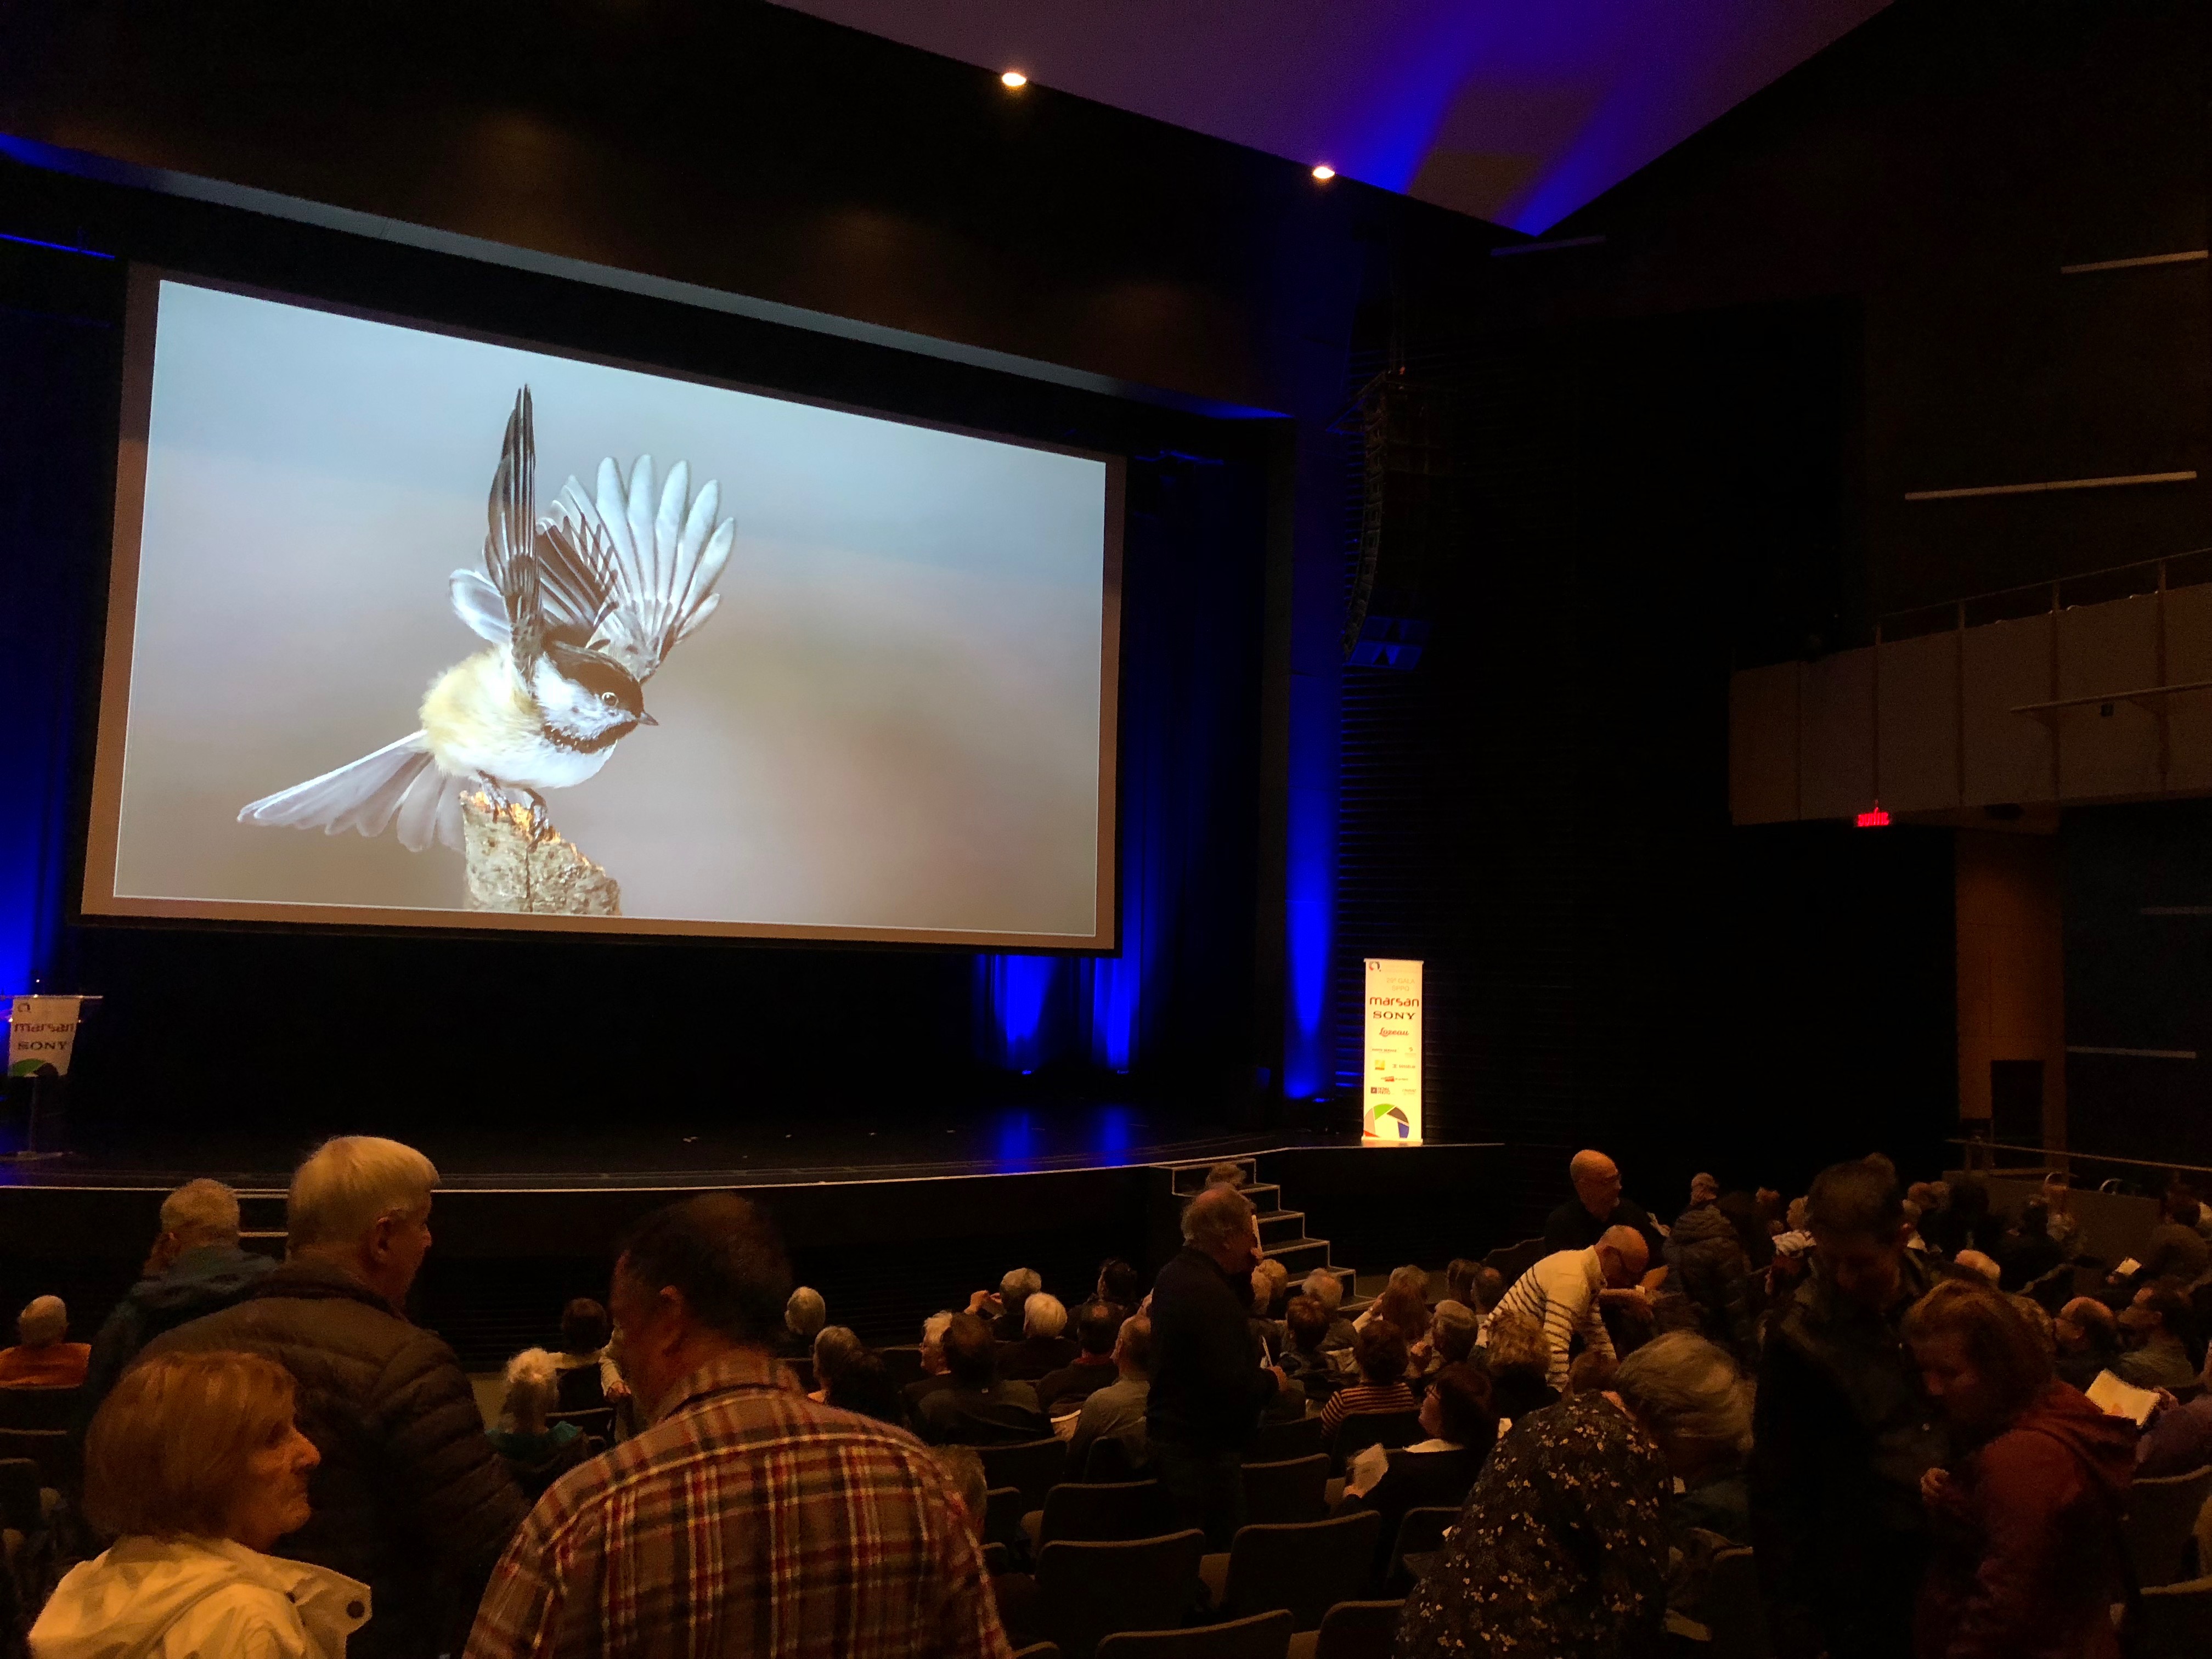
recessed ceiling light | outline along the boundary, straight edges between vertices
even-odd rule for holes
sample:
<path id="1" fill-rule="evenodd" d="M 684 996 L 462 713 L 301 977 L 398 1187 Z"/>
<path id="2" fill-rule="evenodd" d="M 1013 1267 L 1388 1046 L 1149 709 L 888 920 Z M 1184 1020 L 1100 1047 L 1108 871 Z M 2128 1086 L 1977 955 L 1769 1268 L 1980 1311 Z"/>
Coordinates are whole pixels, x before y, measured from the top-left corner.
<path id="1" fill-rule="evenodd" d="M 1336 176 L 1334 168 L 1324 163 L 1316 165 L 1311 168 L 1311 176 L 1317 180 L 1326 182 L 1333 179 Z"/>
<path id="2" fill-rule="evenodd" d="M 1000 78 L 1002 85 L 1010 89 L 1019 89 L 1026 86 L 1028 79 L 1025 74 L 1015 70 L 1009 70 L 1002 73 Z"/>

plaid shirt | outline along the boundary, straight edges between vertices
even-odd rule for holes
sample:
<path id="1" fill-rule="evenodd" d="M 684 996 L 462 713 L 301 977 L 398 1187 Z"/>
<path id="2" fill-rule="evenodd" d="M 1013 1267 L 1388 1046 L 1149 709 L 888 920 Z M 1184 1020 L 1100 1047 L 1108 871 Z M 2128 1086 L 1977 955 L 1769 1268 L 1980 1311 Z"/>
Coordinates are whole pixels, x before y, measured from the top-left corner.
<path id="1" fill-rule="evenodd" d="M 706 1659 L 706 1656 L 745 1656 L 747 1659 L 1009 1658 L 975 1535 L 934 1456 L 905 1433 L 784 1391 L 765 1355 L 736 1351 L 708 1364 L 678 1386 L 674 1404 L 651 1429 L 563 1477 L 542 1498 L 505 1553 L 485 1594 L 467 1648 L 468 1659 L 621 1655 L 623 1659 Z"/>

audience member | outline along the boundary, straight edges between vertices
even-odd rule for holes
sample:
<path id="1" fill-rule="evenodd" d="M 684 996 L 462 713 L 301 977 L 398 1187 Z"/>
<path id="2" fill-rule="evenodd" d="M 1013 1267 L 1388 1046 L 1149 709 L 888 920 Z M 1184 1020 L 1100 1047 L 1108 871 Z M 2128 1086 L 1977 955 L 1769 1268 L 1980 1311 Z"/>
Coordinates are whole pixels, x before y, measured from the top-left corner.
<path id="1" fill-rule="evenodd" d="M 1472 1308 L 1479 1308 L 1479 1298 L 1475 1283 L 1483 1266 L 1480 1261 L 1467 1258 L 1455 1258 L 1446 1265 L 1444 1299 L 1455 1301 Z"/>
<path id="2" fill-rule="evenodd" d="M 2178 1182 L 2168 1188 L 2161 1202 L 2161 1220 L 2154 1225 L 2140 1258 L 2141 1267 L 2132 1281 L 2137 1286 L 2152 1285 L 2163 1279 L 2172 1279 L 2185 1286 L 2203 1277 L 2212 1264 L 2212 1247 L 2198 1230 L 2200 1206 L 2193 1190 Z"/>
<path id="3" fill-rule="evenodd" d="M 2183 1296 L 2168 1284 L 2145 1285 L 2117 1318 L 2128 1346 L 2110 1368 L 2120 1380 L 2144 1389 L 2186 1389 L 2197 1382 L 2197 1365 L 2193 1363 L 2185 1341 L 2191 1322 L 2191 1308 Z"/>
<path id="4" fill-rule="evenodd" d="M 87 1381 L 91 1345 L 66 1341 L 69 1320 L 65 1304 L 58 1296 L 41 1295 L 23 1307 L 16 1320 L 17 1344 L 0 1351 L 0 1386 L 75 1388 Z"/>
<path id="5" fill-rule="evenodd" d="M 2022 1294 L 2010 1293 L 2006 1299 L 2031 1328 L 2048 1360 L 2055 1362 L 2057 1352 L 2055 1322 L 2051 1314 L 2034 1300 Z"/>
<path id="6" fill-rule="evenodd" d="M 1622 1180 L 1615 1161 L 1599 1151 L 1583 1150 L 1571 1159 L 1570 1176 L 1576 1196 L 1553 1211 L 1543 1234 L 1547 1252 L 1555 1253 L 1590 1249 L 1612 1228 L 1632 1228 L 1643 1237 L 1647 1267 L 1641 1275 L 1644 1288 L 1655 1292 L 1666 1278 L 1667 1267 L 1660 1257 L 1664 1241 L 1646 1210 L 1622 1195 Z"/>
<path id="7" fill-rule="evenodd" d="M 2161 1392 L 2135 1449 L 2135 1474 L 2136 1479 L 2160 1479 L 2189 1474 L 2212 1463 L 2212 1393 L 2203 1393 L 2185 1404 L 2177 1401 L 2170 1392 Z"/>
<path id="8" fill-rule="evenodd" d="M 1664 1518 L 1674 1478 L 1696 1475 L 1717 1458 L 1737 1455 L 1747 1426 L 1744 1389 L 1728 1354 L 1691 1333 L 1661 1334 L 1622 1362 L 1613 1391 L 1577 1396 L 1528 1418 L 1493 1449 L 1437 1562 L 1407 1599 L 1395 1651 L 1404 1659 L 1444 1654 L 1541 1655 L 1549 1659 L 1600 1659 L 1656 1650 L 1664 1615 L 1668 1539 Z"/>
<path id="9" fill-rule="evenodd" d="M 1135 1311 L 1143 1296 L 1142 1279 L 1133 1265 L 1118 1258 L 1108 1258 L 1101 1266 L 1095 1292 L 1097 1299 L 1120 1308 L 1125 1316 Z"/>
<path id="10" fill-rule="evenodd" d="M 1428 1340 L 1440 1368 L 1468 1361 L 1474 1354 L 1479 1328 L 1477 1316 L 1471 1308 L 1455 1299 L 1439 1302 L 1431 1313 Z"/>
<path id="11" fill-rule="evenodd" d="M 1334 1368 L 1321 1345 L 1329 1331 L 1330 1316 L 1318 1299 L 1304 1293 L 1291 1300 L 1285 1316 L 1285 1340 L 1279 1360 L 1286 1379 L 1299 1382 L 1309 1401 L 1322 1405 L 1335 1385 Z"/>
<path id="12" fill-rule="evenodd" d="M 1938 1284 L 1908 1311 L 1903 1328 L 1929 1394 L 1951 1427 L 1960 1457 L 1924 1473 L 1920 1487 L 1930 1516 L 1931 1552 L 1917 1617 L 1915 1649 L 1922 1656 L 2118 1656 L 2109 1610 L 2127 1590 L 2120 1524 L 2133 1466 L 2133 1430 L 2055 1379 L 2040 1340 L 2003 1296 L 1987 1287 L 1950 1279 Z"/>
<path id="13" fill-rule="evenodd" d="M 782 1316 L 782 1327 L 774 1350 L 776 1357 L 787 1360 L 805 1359 L 811 1361 L 814 1338 L 826 1322 L 826 1302 L 819 1291 L 804 1285 L 793 1289 Z"/>
<path id="14" fill-rule="evenodd" d="M 1419 1407 L 1419 1425 L 1426 1437 L 1400 1450 L 1370 1445 L 1348 1464 L 1344 1496 L 1334 1512 L 1339 1515 L 1371 1509 L 1383 1517 L 1377 1539 L 1376 1577 L 1387 1569 L 1395 1550 L 1399 1527 L 1407 1509 L 1424 1506 L 1461 1507 L 1496 1438 L 1498 1419 L 1486 1376 L 1469 1365 L 1452 1364 L 1438 1372 Z"/>
<path id="15" fill-rule="evenodd" d="M 989 1321 L 997 1340 L 1017 1343 L 1024 1337 L 1024 1310 L 1027 1298 L 1042 1289 L 1042 1278 L 1033 1268 L 1015 1268 L 1004 1274 L 998 1292 L 977 1291 L 971 1297 L 969 1311 Z"/>
<path id="16" fill-rule="evenodd" d="M 1021 1341 L 1002 1346 L 997 1361 L 998 1374 L 1006 1378 L 1032 1382 L 1073 1363 L 1079 1352 L 1078 1343 L 1065 1335 L 1068 1317 L 1066 1308 L 1057 1297 L 1040 1291 L 1029 1296 L 1023 1304 L 1024 1337 Z"/>
<path id="17" fill-rule="evenodd" d="M 365 1136 L 326 1140 L 295 1173 L 288 1203 L 288 1261 L 258 1279 L 239 1304 L 177 1328 L 148 1346 L 150 1353 L 243 1350 L 276 1359 L 296 1382 L 301 1426 L 321 1456 L 313 1478 L 313 1517 L 284 1544 L 293 1559 L 331 1568 L 372 1586 L 376 1619 L 353 1643 L 357 1656 L 413 1659 L 439 1652 L 474 1608 L 490 1567 L 528 1506 L 487 1437 L 471 1387 L 448 1346 L 400 1312 L 431 1241 L 428 1220 L 437 1171 L 425 1156 L 397 1142 Z"/>
<path id="18" fill-rule="evenodd" d="M 1928 1270 L 1905 1246 L 1901 1194 L 1879 1171 L 1856 1161 L 1823 1170 L 1809 1195 L 1807 1219 L 1817 1247 L 1815 1267 L 1769 1325 L 1757 1395 L 1757 1431 L 1750 1477 L 1757 1560 L 1779 1659 L 1891 1659 L 1907 1651 L 1926 1547 L 1918 1479 L 1945 1454 L 1899 1333 L 1905 1313 L 1928 1288 Z"/>
<path id="19" fill-rule="evenodd" d="M 2000 1244 L 2001 1289 L 2017 1292 L 2063 1264 L 2064 1249 L 2050 1234 L 2050 1212 L 2045 1203 L 2038 1198 L 2022 1203 L 2013 1226 L 2007 1231 Z"/>
<path id="20" fill-rule="evenodd" d="M 1146 1424 L 1150 1389 L 1151 1322 L 1146 1315 L 1135 1315 L 1122 1322 L 1117 1334 L 1114 1352 L 1115 1380 L 1085 1396 L 1068 1443 L 1067 1464 L 1072 1478 L 1080 1480 L 1093 1447 L 1102 1440 L 1116 1440 L 1124 1447 L 1127 1465 L 1134 1471 L 1146 1468 L 1151 1461 Z"/>
<path id="21" fill-rule="evenodd" d="M 1425 1337 L 1430 1320 L 1427 1299 L 1427 1276 L 1425 1269 L 1408 1264 L 1394 1269 L 1382 1291 L 1353 1322 L 1355 1334 L 1372 1320 L 1389 1322 L 1409 1345 Z"/>
<path id="22" fill-rule="evenodd" d="M 80 1433 L 124 1370 L 149 1341 L 177 1326 L 235 1304 L 260 1276 L 276 1267 L 274 1258 L 241 1249 L 240 1207 L 234 1192 L 220 1182 L 204 1179 L 191 1181 L 169 1194 L 160 1206 L 159 1231 L 139 1279 L 109 1314 L 93 1340 L 76 1423 Z"/>
<path id="23" fill-rule="evenodd" d="M 1550 1349 L 1547 1377 L 1553 1389 L 1564 1391 L 1568 1379 L 1571 1341 L 1579 1334 L 1587 1346 L 1613 1354 L 1615 1347 L 1598 1312 L 1602 1290 L 1637 1285 L 1645 1274 L 1644 1236 L 1631 1225 L 1607 1228 L 1590 1247 L 1556 1251 L 1536 1262 L 1503 1295 L 1498 1310 L 1522 1314 L 1536 1321 Z"/>
<path id="24" fill-rule="evenodd" d="M 1607 1390 L 1612 1387 L 1620 1363 L 1615 1355 L 1595 1349 L 1588 1349 L 1577 1356 L 1571 1365 L 1567 1393 L 1569 1396 Z"/>
<path id="25" fill-rule="evenodd" d="M 1398 1329 L 1385 1319 L 1375 1319 L 1361 1328 L 1353 1352 L 1360 1381 L 1356 1385 L 1334 1391 L 1320 1413 L 1325 1434 L 1334 1437 L 1349 1414 L 1413 1411 L 1419 1403 L 1404 1382 L 1407 1361 L 1407 1345 Z"/>
<path id="26" fill-rule="evenodd" d="M 1923 1215 L 1920 1231 L 1935 1252 L 1954 1258 L 1961 1251 L 1972 1249 L 1988 1254 L 1997 1249 L 2002 1235 L 2001 1223 L 1992 1215 L 1989 1189 L 1981 1177 L 1969 1173 L 1948 1187 L 1944 1203 L 1933 1215 Z"/>
<path id="27" fill-rule="evenodd" d="M 1090 1394 L 1114 1382 L 1116 1373 L 1115 1350 L 1121 1326 L 1129 1315 L 1126 1310 L 1106 1300 L 1094 1300 L 1083 1305 L 1076 1318 L 1079 1352 L 1069 1363 L 1043 1376 L 1036 1387 L 1040 1406 L 1049 1416 L 1077 1407 Z"/>
<path id="28" fill-rule="evenodd" d="M 2081 1220 L 2073 1209 L 2073 1194 L 2068 1174 L 2054 1170 L 2045 1176 L 2043 1183 L 2043 1200 L 2048 1213 L 2048 1235 L 2060 1246 L 2063 1260 L 2071 1260 L 2078 1254 L 2081 1231 Z"/>
<path id="29" fill-rule="evenodd" d="M 213 1659 L 234 1656 L 289 1659 L 343 1659 L 349 1637 L 376 1613 L 370 1587 L 337 1571 L 268 1554 L 277 1541 L 310 1521 L 310 1480 L 320 1455 L 297 1425 L 295 1379 L 280 1365 L 253 1353 L 210 1351 L 157 1354 L 123 1373 L 90 1424 L 85 1448 L 84 1504 L 87 1518 L 115 1540 L 102 1554 L 69 1571 L 29 1632 L 37 1659 Z"/>
<path id="30" fill-rule="evenodd" d="M 908 1419 L 900 1391 L 881 1355 L 866 1349 L 841 1364 L 826 1388 L 823 1403 L 836 1410 L 850 1412 L 904 1429 Z"/>
<path id="31" fill-rule="evenodd" d="M 1052 1433 L 1050 1423 L 1038 1407 L 1036 1395 L 1028 1382 L 1001 1379 L 996 1372 L 996 1345 L 988 1326 L 976 1315 L 959 1314 L 951 1318 L 941 1341 L 951 1385 L 926 1394 L 913 1408 L 914 1428 L 923 1440 L 936 1444 L 995 1445 L 1042 1439 Z"/>
<path id="32" fill-rule="evenodd" d="M 923 1322 L 919 1352 L 922 1376 L 905 1385 L 902 1395 L 907 1419 L 911 1422 L 923 1398 L 952 1384 L 944 1353 L 944 1337 L 957 1316 L 952 1310 L 941 1310 Z"/>
<path id="33" fill-rule="evenodd" d="M 1259 1317 L 1279 1322 L 1283 1317 L 1289 1295 L 1289 1270 L 1280 1261 L 1271 1257 L 1263 1257 L 1254 1267 L 1254 1311 Z M 1263 1280 L 1266 1291 L 1264 1297 L 1260 1294 Z"/>
<path id="34" fill-rule="evenodd" d="M 626 1406 L 629 1394 L 608 1351 L 612 1323 L 603 1304 L 591 1297 L 576 1297 L 564 1305 L 560 1323 L 561 1350 L 553 1358 L 559 1374 L 560 1407 L 563 1412 Z"/>
<path id="35" fill-rule="evenodd" d="M 1476 1311 L 1478 1317 L 1478 1343 L 1492 1314 L 1496 1310 L 1507 1288 L 1501 1272 L 1497 1267 L 1483 1265 L 1476 1276 L 1474 1287 L 1477 1299 L 1468 1304 Z"/>
<path id="36" fill-rule="evenodd" d="M 869 1352 L 866 1346 L 850 1328 L 824 1325 L 815 1335 L 811 1352 L 811 1364 L 816 1386 L 808 1397 L 818 1402 L 825 1401 L 831 1382 L 845 1368 Z"/>
<path id="37" fill-rule="evenodd" d="M 559 1659 L 584 1654 L 698 1654 L 746 1650 L 773 1632 L 775 1652 L 793 1659 L 883 1659 L 915 1654 L 1004 1656 L 1008 1650 L 984 1577 L 980 1547 L 940 1463 L 904 1434 L 816 1404 L 776 1386 L 772 1352 L 790 1279 L 782 1245 L 764 1214 L 734 1194 L 710 1193 L 654 1212 L 631 1236 L 616 1266 L 611 1301 L 623 1364 L 653 1425 L 560 1483 L 540 1502 L 499 1564 L 468 1642 L 468 1659 Z M 980 1320 L 963 1316 L 946 1334 L 964 1360 L 980 1350 L 988 1367 L 991 1338 Z"/>
<path id="38" fill-rule="evenodd" d="M 1147 1434 L 1154 1462 L 1180 1525 L 1200 1527 L 1213 1551 L 1227 1550 L 1245 1515 L 1241 1457 L 1262 1412 L 1285 1381 L 1280 1369 L 1261 1364 L 1247 1322 L 1248 1275 L 1261 1250 L 1253 1206 L 1234 1186 L 1211 1186 L 1185 1206 L 1182 1222 L 1184 1247 L 1159 1272 L 1152 1294 L 1151 1313 L 1151 1389 L 1147 1401 Z"/>
<path id="39" fill-rule="evenodd" d="M 2099 1373 L 2111 1368 L 2119 1354 L 2119 1330 L 2112 1310 L 2091 1297 L 2076 1297 L 2064 1305 L 2055 1322 L 2056 1373 L 2063 1380 L 2085 1393 Z"/>
<path id="40" fill-rule="evenodd" d="M 1494 1402 L 1501 1418 L 1516 1423 L 1523 1416 L 1558 1403 L 1563 1395 L 1549 1381 L 1551 1353 L 1542 1326 L 1534 1317 L 1502 1307 L 1487 1321 L 1484 1351 Z"/>
<path id="41" fill-rule="evenodd" d="M 1978 1249 L 1967 1249 L 1959 1251 L 1948 1265 L 1955 1276 L 1971 1275 L 1990 1287 L 1995 1288 L 1999 1285 L 2002 1275 L 2001 1265 L 1990 1255 Z"/>
<path id="42" fill-rule="evenodd" d="M 554 1358 L 544 1349 L 532 1347 L 514 1355 L 506 1366 L 501 1424 L 488 1431 L 488 1438 L 506 1463 L 525 1496 L 534 1502 L 553 1482 L 589 1454 L 584 1432 L 573 1422 L 549 1423 L 549 1415 L 558 1405 L 559 1374 Z"/>
<path id="43" fill-rule="evenodd" d="M 1241 1165 L 1232 1161 L 1219 1161 L 1211 1166 L 1207 1172 L 1205 1186 L 1209 1188 L 1218 1186 L 1225 1186 L 1234 1189 L 1241 1189 L 1246 1182 L 1245 1172 Z"/>
<path id="44" fill-rule="evenodd" d="M 1718 1188 L 1709 1175 L 1693 1180 L 1691 1205 L 1674 1220 L 1664 1249 L 1664 1259 L 1672 1270 L 1668 1282 L 1687 1299 L 1698 1332 L 1730 1352 L 1739 1364 L 1748 1366 L 1756 1360 L 1756 1336 L 1747 1284 L 1751 1267 L 1735 1222 L 1720 1208 Z"/>
<path id="45" fill-rule="evenodd" d="M 1320 1346 L 1323 1352 L 1350 1350 L 1356 1334 L 1352 1322 L 1340 1315 L 1345 1286 L 1338 1271 L 1329 1268 L 1316 1268 L 1308 1274 L 1301 1287 L 1301 1293 L 1318 1302 L 1328 1318 L 1327 1329 Z"/>

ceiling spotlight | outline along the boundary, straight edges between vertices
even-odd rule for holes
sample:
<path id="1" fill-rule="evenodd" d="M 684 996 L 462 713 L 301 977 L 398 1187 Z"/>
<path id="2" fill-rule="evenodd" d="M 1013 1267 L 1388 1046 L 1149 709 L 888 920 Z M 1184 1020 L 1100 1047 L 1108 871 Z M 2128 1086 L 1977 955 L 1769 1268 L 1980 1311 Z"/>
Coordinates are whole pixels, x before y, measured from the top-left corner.
<path id="1" fill-rule="evenodd" d="M 1334 168 L 1324 163 L 1316 165 L 1311 168 L 1311 175 L 1315 179 L 1324 182 L 1333 179 L 1336 175 Z"/>
<path id="2" fill-rule="evenodd" d="M 1009 89 L 1019 89 L 1026 86 L 1029 78 L 1023 73 L 1013 69 L 1004 71 L 1000 78 L 1003 86 Z"/>

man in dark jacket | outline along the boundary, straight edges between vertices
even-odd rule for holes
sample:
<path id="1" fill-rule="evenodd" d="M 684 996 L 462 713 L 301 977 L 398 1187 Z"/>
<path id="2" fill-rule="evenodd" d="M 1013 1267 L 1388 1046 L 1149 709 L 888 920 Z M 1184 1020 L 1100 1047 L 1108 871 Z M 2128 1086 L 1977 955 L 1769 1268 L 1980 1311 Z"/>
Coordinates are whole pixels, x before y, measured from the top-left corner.
<path id="1" fill-rule="evenodd" d="M 1244 1516 L 1241 1455 L 1284 1380 L 1280 1369 L 1267 1364 L 1249 1328 L 1249 1276 L 1260 1250 L 1255 1208 L 1236 1187 L 1212 1186 L 1192 1201 L 1182 1216 L 1183 1249 L 1159 1272 L 1151 1307 L 1152 1381 L 1146 1407 L 1146 1426 L 1156 1471 L 1182 1525 L 1203 1528 L 1212 1550 L 1226 1551 Z"/>
<path id="2" fill-rule="evenodd" d="M 529 1507 L 487 1438 L 470 1383 L 449 1347 L 399 1313 L 431 1240 L 428 1221 L 436 1170 L 414 1149 L 372 1137 L 343 1137 L 326 1142 L 295 1172 L 288 1204 L 288 1264 L 260 1278 L 240 1304 L 181 1326 L 148 1346 L 147 1352 L 234 1349 L 264 1354 L 283 1364 L 296 1382 L 298 1426 L 321 1454 L 309 1486 L 312 1520 L 275 1546 L 275 1553 L 337 1570 L 372 1586 L 372 1618 L 349 1641 L 350 1659 L 416 1659 L 459 1647 L 493 1566 Z"/>
<path id="3" fill-rule="evenodd" d="M 1719 1206 L 1717 1188 L 1711 1176 L 1700 1175 L 1692 1184 L 1691 1206 L 1676 1218 L 1664 1249 L 1664 1259 L 1672 1270 L 1670 1285 L 1686 1297 L 1695 1312 L 1698 1331 L 1709 1340 L 1728 1350 L 1747 1370 L 1756 1363 L 1757 1346 L 1748 1289 L 1749 1264 L 1736 1225 Z"/>
<path id="4" fill-rule="evenodd" d="M 1929 1287 L 1929 1273 L 1905 1246 L 1909 1230 L 1893 1178 L 1876 1166 L 1856 1161 L 1828 1168 L 1813 1184 L 1808 1208 L 1816 1254 L 1813 1274 L 1777 1313 L 1765 1342 L 1758 1389 L 1750 1480 L 1756 1558 L 1774 1644 L 1780 1659 L 1890 1659 L 1912 1651 L 1912 1614 L 1927 1554 L 1920 1477 L 1943 1461 L 1947 1445 L 1900 1333 L 1905 1313 Z"/>
<path id="5" fill-rule="evenodd" d="M 1038 1407 L 1036 1392 L 1027 1382 L 1002 1379 L 996 1375 L 996 1343 L 990 1328 L 980 1316 L 963 1313 L 952 1316 L 941 1341 L 951 1385 L 927 1394 L 912 1408 L 915 1430 L 921 1438 L 933 1444 L 997 1445 L 1041 1440 L 1052 1436 L 1052 1425 Z"/>
<path id="6" fill-rule="evenodd" d="M 278 1265 L 273 1258 L 241 1249 L 239 1202 L 234 1191 L 222 1182 L 201 1178 L 186 1183 L 165 1198 L 160 1211 L 161 1231 L 145 1264 L 145 1276 L 135 1284 L 110 1314 L 92 1343 L 88 1376 L 77 1405 L 76 1432 L 82 1436 L 98 1406 L 145 1345 L 174 1328 L 238 1303 L 261 1277 Z"/>

